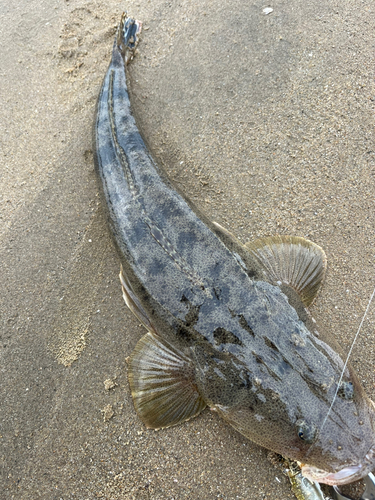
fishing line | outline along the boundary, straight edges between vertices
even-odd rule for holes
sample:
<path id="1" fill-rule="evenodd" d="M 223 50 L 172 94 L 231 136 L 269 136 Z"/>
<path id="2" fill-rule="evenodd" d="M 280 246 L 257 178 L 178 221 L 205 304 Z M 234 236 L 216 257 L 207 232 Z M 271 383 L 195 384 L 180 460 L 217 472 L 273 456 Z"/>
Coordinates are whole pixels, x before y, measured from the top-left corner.
<path id="1" fill-rule="evenodd" d="M 375 287 L 370 298 L 366 309 L 359 326 L 356 334 L 354 338 L 348 354 L 336 388 L 335 394 L 327 414 L 320 428 L 319 432 L 321 432 L 327 420 L 337 396 L 342 380 L 345 371 L 350 357 L 354 346 L 356 342 L 364 321 L 367 315 L 370 306 L 373 299 L 375 295 Z"/>

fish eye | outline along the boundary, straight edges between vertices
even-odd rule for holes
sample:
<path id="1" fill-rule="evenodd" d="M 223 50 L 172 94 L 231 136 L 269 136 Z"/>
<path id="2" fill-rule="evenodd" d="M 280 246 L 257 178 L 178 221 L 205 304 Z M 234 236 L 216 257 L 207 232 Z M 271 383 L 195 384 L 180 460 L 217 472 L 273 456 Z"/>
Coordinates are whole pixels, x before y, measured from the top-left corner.
<path id="1" fill-rule="evenodd" d="M 314 442 L 316 435 L 316 429 L 315 425 L 309 423 L 302 419 L 298 419 L 296 423 L 298 437 L 303 441 L 308 444 L 310 444 Z"/>

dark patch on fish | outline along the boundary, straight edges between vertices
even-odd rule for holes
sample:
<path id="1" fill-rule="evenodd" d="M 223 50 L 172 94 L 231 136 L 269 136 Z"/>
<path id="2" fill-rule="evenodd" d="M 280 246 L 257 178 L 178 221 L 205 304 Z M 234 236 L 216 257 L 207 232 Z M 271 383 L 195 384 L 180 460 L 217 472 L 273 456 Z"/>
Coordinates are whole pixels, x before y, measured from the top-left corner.
<path id="1" fill-rule="evenodd" d="M 250 327 L 248 323 L 243 315 L 239 315 L 239 323 L 241 327 L 251 335 L 254 337 L 255 336 L 254 332 L 251 327 Z"/>
<path id="2" fill-rule="evenodd" d="M 213 332 L 213 336 L 217 344 L 233 344 L 242 346 L 243 344 L 239 338 L 231 332 L 221 327 L 217 327 Z"/>

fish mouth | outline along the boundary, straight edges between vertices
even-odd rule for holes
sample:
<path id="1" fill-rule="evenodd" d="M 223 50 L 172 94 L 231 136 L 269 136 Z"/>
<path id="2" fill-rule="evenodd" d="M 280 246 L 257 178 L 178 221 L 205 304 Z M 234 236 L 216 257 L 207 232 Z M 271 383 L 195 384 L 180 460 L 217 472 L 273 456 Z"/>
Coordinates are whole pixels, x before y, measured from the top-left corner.
<path id="1" fill-rule="evenodd" d="M 347 484 L 360 479 L 366 474 L 362 472 L 363 467 L 360 463 L 359 465 L 347 467 L 335 473 L 330 473 L 318 468 L 311 466 L 306 465 L 302 467 L 302 474 L 310 480 L 315 481 L 329 485 L 342 485 Z"/>
<path id="2" fill-rule="evenodd" d="M 333 486 L 336 485 L 344 485 L 359 480 L 375 469 L 375 446 L 373 446 L 366 455 L 363 463 L 358 464 L 345 467 L 337 472 L 333 473 L 322 470 L 313 466 L 305 465 L 302 466 L 302 474 L 310 480 L 315 481 Z"/>

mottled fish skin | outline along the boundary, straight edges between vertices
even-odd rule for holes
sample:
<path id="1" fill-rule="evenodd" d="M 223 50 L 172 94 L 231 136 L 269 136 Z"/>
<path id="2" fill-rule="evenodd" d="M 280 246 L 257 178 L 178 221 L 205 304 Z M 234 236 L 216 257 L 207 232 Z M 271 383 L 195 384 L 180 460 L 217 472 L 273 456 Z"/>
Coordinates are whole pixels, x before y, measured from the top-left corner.
<path id="1" fill-rule="evenodd" d="M 138 130 L 131 112 L 127 88 L 123 46 L 117 41 L 114 45 L 111 61 L 99 95 L 94 132 L 97 171 L 100 176 L 110 224 L 118 249 L 129 289 L 142 308 L 147 328 L 184 352 L 194 366 L 195 378 L 199 392 L 207 405 L 216 410 L 237 430 L 258 444 L 290 458 L 332 473 L 353 465 L 361 464 L 360 470 L 351 480 L 361 477 L 374 468 L 374 411 L 350 366 L 345 370 L 344 383 L 353 383 L 354 391 L 351 398 L 337 397 L 324 428 L 319 430 L 333 398 L 343 365 L 341 356 L 325 342 L 328 337 L 321 328 L 319 337 L 313 332 L 317 328 L 298 297 L 288 298 L 279 287 L 262 280 L 261 270 L 246 249 L 210 222 L 172 184 L 152 159 Z"/>

